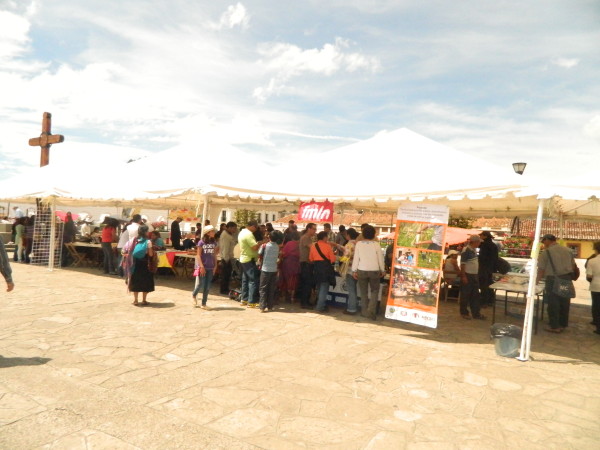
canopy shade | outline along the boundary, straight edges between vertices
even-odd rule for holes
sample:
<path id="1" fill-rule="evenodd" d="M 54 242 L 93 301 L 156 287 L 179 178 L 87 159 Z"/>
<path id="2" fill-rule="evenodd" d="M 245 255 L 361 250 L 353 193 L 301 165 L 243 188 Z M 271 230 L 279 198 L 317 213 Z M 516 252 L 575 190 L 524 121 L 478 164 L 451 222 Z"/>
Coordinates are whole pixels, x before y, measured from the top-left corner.
<path id="1" fill-rule="evenodd" d="M 546 203 L 546 215 L 571 214 L 599 216 L 600 207 L 594 198 L 600 197 L 600 187 L 540 187 L 538 182 L 527 188 L 520 184 L 525 179 L 513 173 L 510 163 L 503 169 L 433 141 L 405 128 L 390 132 L 383 132 L 370 139 L 319 154 L 308 159 L 301 151 L 296 160 L 290 159 L 278 167 L 268 165 L 256 156 L 223 143 L 207 143 L 198 148 L 174 148 L 132 163 L 109 167 L 81 163 L 74 167 L 48 166 L 0 183 L 0 198 L 12 201 L 32 201 L 36 198 L 55 198 L 57 206 L 110 205 L 165 209 L 192 207 L 197 208 L 208 199 L 212 206 L 277 210 L 297 206 L 300 202 L 329 199 L 338 207 L 394 212 L 402 202 L 411 201 L 448 205 L 454 215 L 480 216 L 515 215 L 523 216 L 535 214 L 539 198 L 550 198 Z M 317 168 L 331 168 L 331 174 Z"/>

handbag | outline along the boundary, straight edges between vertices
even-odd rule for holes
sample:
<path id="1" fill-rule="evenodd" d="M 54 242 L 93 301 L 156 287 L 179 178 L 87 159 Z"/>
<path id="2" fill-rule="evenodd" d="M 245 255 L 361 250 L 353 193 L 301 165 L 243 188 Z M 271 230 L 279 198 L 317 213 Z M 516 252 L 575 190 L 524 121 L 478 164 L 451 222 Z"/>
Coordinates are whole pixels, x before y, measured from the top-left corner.
<path id="1" fill-rule="evenodd" d="M 264 262 L 264 258 L 266 250 L 266 244 L 262 244 L 258 252 L 257 267 L 258 270 L 262 270 L 262 267 Z"/>
<path id="2" fill-rule="evenodd" d="M 575 281 L 580 277 L 580 270 L 578 266 L 576 265 L 574 265 L 572 276 L 572 280 Z"/>
<path id="3" fill-rule="evenodd" d="M 330 264 L 328 264 L 328 266 L 330 270 L 328 274 L 327 273 L 329 284 L 333 287 L 337 286 L 336 285 L 336 277 L 334 268 L 330 260 L 324 255 L 319 247 L 318 243 L 315 243 L 315 247 L 320 256 L 324 259 L 323 260 Z"/>
<path id="4" fill-rule="evenodd" d="M 151 273 L 155 274 L 157 272 L 158 266 L 158 257 L 156 251 L 154 251 L 152 256 L 148 256 L 148 269 Z"/>
<path id="5" fill-rule="evenodd" d="M 500 257 L 498 257 L 496 261 L 495 268 L 495 272 L 497 272 L 501 274 L 506 274 L 511 270 L 511 266 L 509 262 L 504 259 Z"/>
<path id="6" fill-rule="evenodd" d="M 573 279 L 572 272 L 564 275 L 554 275 L 554 278 L 552 288 L 552 293 L 558 296 L 565 298 L 574 298 L 576 295 L 574 286 L 572 280 Z M 548 252 L 548 258 L 554 272 L 556 272 L 551 256 L 550 252 Z M 569 277 L 567 278 L 561 278 L 563 277 Z"/>

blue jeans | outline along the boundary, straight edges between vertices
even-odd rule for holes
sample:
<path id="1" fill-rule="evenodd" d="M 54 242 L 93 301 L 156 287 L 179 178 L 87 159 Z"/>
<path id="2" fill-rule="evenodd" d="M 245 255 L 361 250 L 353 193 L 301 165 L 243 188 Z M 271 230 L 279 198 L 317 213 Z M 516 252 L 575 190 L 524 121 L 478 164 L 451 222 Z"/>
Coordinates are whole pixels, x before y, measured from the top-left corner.
<path id="1" fill-rule="evenodd" d="M 245 263 L 241 263 L 243 273 L 242 280 L 241 301 L 246 301 L 250 304 L 254 304 L 258 303 L 258 292 L 259 284 L 258 282 L 260 274 L 254 261 L 252 261 Z"/>
<path id="2" fill-rule="evenodd" d="M 357 280 L 354 279 L 351 273 L 346 274 L 346 288 L 348 292 L 348 296 L 347 309 L 348 312 L 358 312 L 357 284 Z"/>
<path id="3" fill-rule="evenodd" d="M 194 299 L 198 294 L 201 290 L 203 294 L 202 297 L 202 305 L 206 305 L 208 296 L 212 281 L 214 271 L 212 269 L 206 271 L 204 276 L 198 275 L 198 282 L 193 292 Z"/>
<path id="4" fill-rule="evenodd" d="M 112 244 L 109 242 L 102 242 L 101 246 L 102 248 L 104 259 L 103 258 L 104 273 L 115 273 L 114 261 L 114 257 L 112 248 Z"/>
<path id="5" fill-rule="evenodd" d="M 125 273 L 124 274 L 123 262 L 124 256 L 123 258 L 122 252 L 122 248 L 118 248 L 117 250 L 118 254 L 117 263 L 117 272 L 119 276 L 124 277 Z"/>
<path id="6" fill-rule="evenodd" d="M 322 282 L 318 284 L 318 294 L 317 303 L 315 307 L 316 310 L 321 311 L 325 310 L 326 306 L 327 297 L 329 290 L 329 282 Z"/>

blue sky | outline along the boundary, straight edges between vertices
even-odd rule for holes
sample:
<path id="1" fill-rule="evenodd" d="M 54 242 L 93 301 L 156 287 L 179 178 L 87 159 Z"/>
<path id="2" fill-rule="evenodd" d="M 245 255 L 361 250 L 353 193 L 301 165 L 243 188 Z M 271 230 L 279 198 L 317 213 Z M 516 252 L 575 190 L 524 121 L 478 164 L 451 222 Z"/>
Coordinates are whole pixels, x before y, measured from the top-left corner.
<path id="1" fill-rule="evenodd" d="M 53 113 L 53 132 L 65 135 L 65 142 L 51 149 L 51 163 L 89 168 L 98 160 L 121 162 L 173 147 L 198 147 L 198 161 L 210 161 L 226 175 L 226 156 L 210 153 L 210 142 L 225 140 L 277 165 L 300 155 L 316 159 L 321 152 L 402 127 L 511 170 L 510 163 L 521 160 L 529 163 L 526 174 L 551 180 L 590 171 L 600 166 L 600 2 L 581 0 L 530 2 L 340 0 L 324 1 L 243 1 L 131 0 L 125 1 L 59 0 L 0 0 L 0 180 L 39 165 L 39 150 L 27 146 L 28 139 L 40 134 L 42 112 Z M 164 171 L 190 173 L 190 161 L 178 161 Z M 448 167 L 449 173 L 478 168 Z"/>

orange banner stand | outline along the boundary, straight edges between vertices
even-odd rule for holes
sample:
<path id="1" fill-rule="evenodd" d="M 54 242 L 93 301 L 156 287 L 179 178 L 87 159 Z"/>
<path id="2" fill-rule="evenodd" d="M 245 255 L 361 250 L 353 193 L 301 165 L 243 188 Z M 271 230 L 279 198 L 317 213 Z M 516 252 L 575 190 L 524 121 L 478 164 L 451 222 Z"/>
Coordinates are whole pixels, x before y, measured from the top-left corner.
<path id="1" fill-rule="evenodd" d="M 443 252 L 449 212 L 449 208 L 445 206 L 408 203 L 401 205 L 398 211 L 390 280 L 390 286 L 386 308 L 385 318 L 403 321 L 437 329 L 439 294 L 443 262 Z"/>

